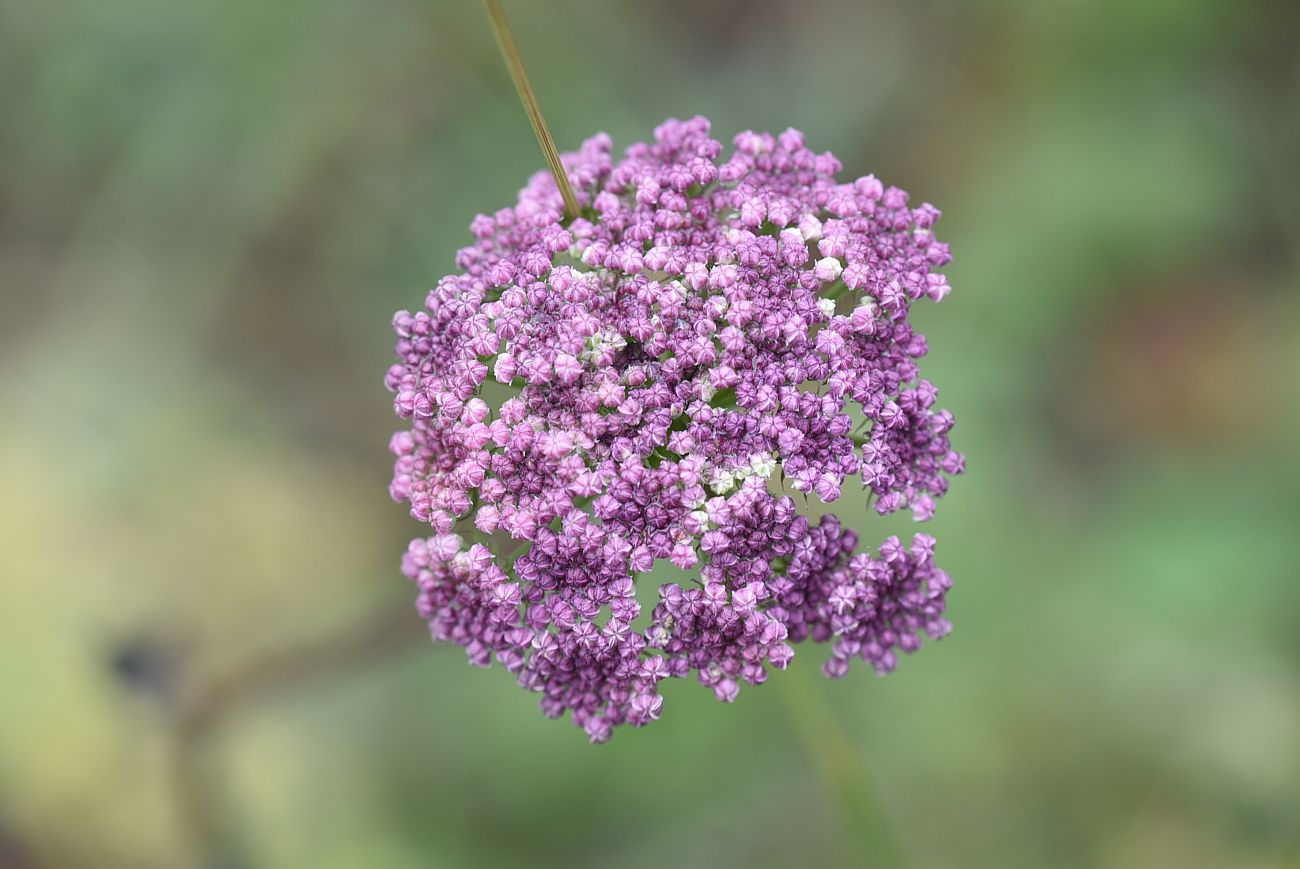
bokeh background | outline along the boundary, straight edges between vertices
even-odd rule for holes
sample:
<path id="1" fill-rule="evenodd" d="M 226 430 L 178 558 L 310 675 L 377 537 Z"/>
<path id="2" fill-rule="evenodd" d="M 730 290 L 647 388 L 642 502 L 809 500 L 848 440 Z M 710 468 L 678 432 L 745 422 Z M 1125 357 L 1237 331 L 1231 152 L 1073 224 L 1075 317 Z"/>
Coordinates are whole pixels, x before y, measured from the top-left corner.
<path id="1" fill-rule="evenodd" d="M 1040 0 L 782 3 L 765 0 L 508 3 L 524 53 L 562 149 L 603 128 L 625 146 L 668 116 L 710 115 L 717 134 L 795 126 L 842 158 L 849 176 L 873 172 L 942 207 L 954 295 L 917 313 L 933 349 L 923 368 L 959 421 L 954 440 L 971 458 L 931 527 L 952 575 L 954 633 L 879 680 L 860 667 L 837 684 L 816 677 L 817 653 L 726 707 L 692 682 L 669 686 L 665 719 L 594 748 L 568 723 L 547 721 L 502 670 L 472 671 L 458 648 L 430 646 L 396 562 L 418 527 L 388 496 L 390 312 L 416 304 L 451 264 L 475 213 L 503 206 L 541 162 L 478 2 L 298 0 L 0 0 L 0 867 L 784 867 L 880 865 L 854 788 L 869 787 L 898 847 L 920 867 L 1275 867 L 1300 865 L 1300 11 L 1293 0 Z M 894 528 L 843 502 L 841 512 L 877 540 Z"/>

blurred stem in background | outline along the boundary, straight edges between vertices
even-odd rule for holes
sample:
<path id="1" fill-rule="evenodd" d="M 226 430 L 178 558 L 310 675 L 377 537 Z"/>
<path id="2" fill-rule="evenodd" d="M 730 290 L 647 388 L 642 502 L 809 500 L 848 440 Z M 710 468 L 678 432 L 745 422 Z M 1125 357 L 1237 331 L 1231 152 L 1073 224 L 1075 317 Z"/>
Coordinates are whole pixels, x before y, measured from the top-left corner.
<path id="1" fill-rule="evenodd" d="M 776 679 L 791 721 L 815 767 L 821 784 L 838 809 L 845 834 L 845 844 L 853 851 L 850 865 L 886 869 L 900 869 L 909 865 L 880 805 L 865 759 L 844 731 L 821 686 L 810 682 L 810 676 L 801 668 L 791 668 Z"/>
<path id="2" fill-rule="evenodd" d="M 173 781 L 177 810 L 197 866 L 230 869 L 244 865 L 240 843 L 223 804 L 223 789 L 214 756 L 215 744 L 225 725 L 264 700 L 273 700 L 351 668 L 364 668 L 420 641 L 428 643 L 427 631 L 412 629 L 415 623 L 406 607 L 385 606 L 347 628 L 283 646 L 248 660 L 215 677 L 199 680 L 180 697 L 173 732 Z"/>

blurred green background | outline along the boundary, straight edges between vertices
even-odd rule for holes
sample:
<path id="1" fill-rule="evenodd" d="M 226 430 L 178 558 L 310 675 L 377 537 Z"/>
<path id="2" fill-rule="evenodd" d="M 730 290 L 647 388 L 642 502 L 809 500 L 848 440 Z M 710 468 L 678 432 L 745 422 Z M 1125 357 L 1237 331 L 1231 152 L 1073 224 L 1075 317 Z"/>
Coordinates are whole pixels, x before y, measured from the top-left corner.
<path id="1" fill-rule="evenodd" d="M 794 125 L 842 158 L 849 178 L 871 171 L 942 207 L 954 295 L 917 315 L 934 348 L 923 367 L 958 420 L 954 441 L 971 459 L 931 527 L 956 587 L 949 601 L 956 631 L 881 681 L 861 667 L 837 684 L 816 677 L 817 651 L 729 707 L 692 682 L 670 685 L 664 720 L 592 748 L 571 724 L 547 721 L 502 670 L 472 671 L 459 648 L 429 646 L 396 562 L 418 527 L 387 495 L 391 402 L 380 381 L 391 354 L 389 319 L 449 271 L 473 214 L 505 205 L 541 161 L 477 2 L 289 0 L 0 0 L 0 864 L 4 867 L 785 867 L 878 865 L 855 814 L 837 809 L 836 781 L 869 780 L 898 845 L 921 867 L 1276 867 L 1300 864 L 1300 109 L 1300 3 L 1156 0 L 833 2 L 514 2 L 507 5 L 561 149 L 603 128 L 621 149 L 668 116 L 710 115 L 717 135 Z M 839 504 L 871 542 L 894 526 Z M 837 751 L 837 768 L 819 774 L 817 740 Z M 843 746 L 819 723 L 827 709 L 846 737 Z"/>

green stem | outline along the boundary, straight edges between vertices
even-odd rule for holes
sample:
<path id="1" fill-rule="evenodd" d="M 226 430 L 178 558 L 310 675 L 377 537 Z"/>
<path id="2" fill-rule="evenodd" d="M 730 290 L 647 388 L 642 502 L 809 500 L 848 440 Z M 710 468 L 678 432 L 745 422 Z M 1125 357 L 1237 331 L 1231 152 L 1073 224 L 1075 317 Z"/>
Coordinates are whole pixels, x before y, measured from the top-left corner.
<path id="1" fill-rule="evenodd" d="M 780 685 L 790 719 L 815 767 L 821 784 L 838 808 L 847 837 L 854 854 L 850 865 L 900 869 L 908 864 L 876 796 L 866 760 L 849 739 L 820 687 L 808 683 L 808 676 L 798 668 L 778 675 L 775 681 Z"/>
<path id="2" fill-rule="evenodd" d="M 525 70 L 524 63 L 500 0 L 484 0 L 498 44 L 535 135 L 564 202 L 566 216 L 571 220 L 579 215 L 580 207 L 561 161 L 559 154 Z"/>

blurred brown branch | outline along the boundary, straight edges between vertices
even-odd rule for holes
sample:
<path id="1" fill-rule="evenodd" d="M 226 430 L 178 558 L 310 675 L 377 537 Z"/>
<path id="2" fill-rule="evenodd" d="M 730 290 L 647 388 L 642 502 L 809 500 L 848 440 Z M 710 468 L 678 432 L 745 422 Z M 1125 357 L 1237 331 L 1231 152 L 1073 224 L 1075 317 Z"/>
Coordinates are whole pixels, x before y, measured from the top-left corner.
<path id="1" fill-rule="evenodd" d="M 237 844 L 223 831 L 220 784 L 212 763 L 213 744 L 223 725 L 262 701 L 281 698 L 286 692 L 302 689 L 324 678 L 371 665 L 428 637 L 406 607 L 387 606 L 343 630 L 280 647 L 236 665 L 220 675 L 196 682 L 191 688 L 182 688 L 174 728 L 174 785 L 178 811 L 193 849 L 195 866 L 242 866 L 237 856 Z"/>

